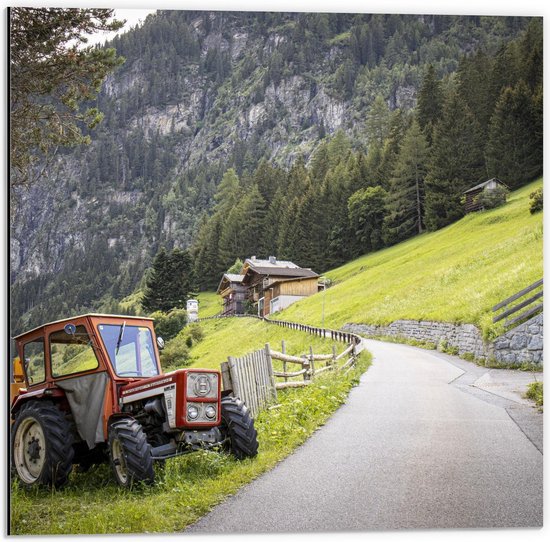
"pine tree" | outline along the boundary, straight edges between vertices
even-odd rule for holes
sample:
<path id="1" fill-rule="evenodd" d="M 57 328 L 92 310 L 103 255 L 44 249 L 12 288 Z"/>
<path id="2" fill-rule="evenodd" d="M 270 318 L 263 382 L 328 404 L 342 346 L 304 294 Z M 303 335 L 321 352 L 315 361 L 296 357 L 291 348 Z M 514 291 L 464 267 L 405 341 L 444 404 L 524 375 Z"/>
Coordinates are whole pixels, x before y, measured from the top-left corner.
<path id="1" fill-rule="evenodd" d="M 170 310 L 169 301 L 170 296 L 169 289 L 170 282 L 169 277 L 170 272 L 169 267 L 169 257 L 166 250 L 163 246 L 154 258 L 152 268 L 150 269 L 146 279 L 146 285 L 143 297 L 141 303 L 143 308 L 148 312 L 153 312 L 158 310 L 165 311 Z"/>
<path id="2" fill-rule="evenodd" d="M 348 200 L 348 219 L 355 237 L 358 242 L 358 252 L 353 255 L 358 255 L 376 250 L 383 246 L 382 237 L 382 230 L 385 213 L 385 205 L 387 193 L 381 186 L 376 187 L 370 187 L 356 191 Z"/>
<path id="3" fill-rule="evenodd" d="M 387 104 L 382 95 L 377 95 L 367 115 L 366 126 L 368 139 L 369 143 L 375 143 L 381 146 L 388 135 L 388 131 L 390 123 L 390 112 Z"/>
<path id="4" fill-rule="evenodd" d="M 432 145 L 433 130 L 440 118 L 442 113 L 443 103 L 444 99 L 441 87 L 441 82 L 437 79 L 434 66 L 430 64 L 424 78 L 418 95 L 417 108 L 418 122 L 425 135 L 429 145 Z"/>
<path id="5" fill-rule="evenodd" d="M 506 183 L 510 188 L 516 188 L 542 174 L 542 159 L 543 155 L 542 138 L 542 132 L 539 128 L 542 124 L 542 107 L 535 107 L 535 102 L 525 82 L 521 81 L 513 88 L 504 89 L 498 102 L 490 124 L 489 139 L 487 146 L 487 156 L 488 168 L 490 176 L 495 176 Z"/>
<path id="6" fill-rule="evenodd" d="M 400 241 L 424 230 L 424 201 L 425 197 L 424 182 L 426 176 L 429 150 L 427 142 L 417 121 L 415 119 L 402 141 L 388 192 L 387 204 L 388 214 L 385 221 L 385 242 L 391 244 Z"/>
<path id="7" fill-rule="evenodd" d="M 193 267 L 190 252 L 176 248 L 169 254 L 163 246 L 154 258 L 152 267 L 148 274 L 143 298 L 141 303 L 143 308 L 148 312 L 160 311 L 167 312 L 175 308 L 185 308 L 187 299 L 193 287 Z"/>
<path id="8" fill-rule="evenodd" d="M 442 116 L 434 131 L 431 158 L 425 184 L 426 197 L 425 204 L 425 224 L 428 229 L 436 230 L 463 216 L 461 201 L 463 191 L 478 183 L 486 177 L 483 155 L 483 144 L 478 123 L 456 91 L 451 91 L 445 103 Z"/>

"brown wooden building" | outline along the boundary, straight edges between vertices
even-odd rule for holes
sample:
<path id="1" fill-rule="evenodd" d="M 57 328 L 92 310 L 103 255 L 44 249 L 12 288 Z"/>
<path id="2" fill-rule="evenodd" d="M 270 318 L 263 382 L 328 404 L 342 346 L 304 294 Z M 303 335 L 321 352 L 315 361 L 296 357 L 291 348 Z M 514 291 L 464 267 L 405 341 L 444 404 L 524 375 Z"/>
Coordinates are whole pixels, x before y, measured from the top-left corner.
<path id="1" fill-rule="evenodd" d="M 223 276 L 217 289 L 217 293 L 222 296 L 223 306 L 221 315 L 245 314 L 245 304 L 247 293 L 247 288 L 243 284 L 244 275 L 226 273 Z"/>
<path id="2" fill-rule="evenodd" d="M 477 197 L 484 191 L 490 191 L 495 189 L 499 186 L 508 189 L 508 188 L 503 182 L 496 178 L 492 178 L 469 189 L 464 192 L 465 200 L 464 206 L 466 213 L 482 210 L 482 205 L 477 201 Z"/>
<path id="3" fill-rule="evenodd" d="M 244 276 L 243 283 L 247 289 L 247 299 L 256 306 L 258 316 L 266 316 L 275 311 L 286 307 L 298 300 L 317 292 L 318 275 L 310 269 L 302 268 L 290 261 L 280 260 L 273 256 L 266 260 L 253 257 L 245 261 L 241 272 Z M 283 287 L 284 282 L 289 283 Z"/>

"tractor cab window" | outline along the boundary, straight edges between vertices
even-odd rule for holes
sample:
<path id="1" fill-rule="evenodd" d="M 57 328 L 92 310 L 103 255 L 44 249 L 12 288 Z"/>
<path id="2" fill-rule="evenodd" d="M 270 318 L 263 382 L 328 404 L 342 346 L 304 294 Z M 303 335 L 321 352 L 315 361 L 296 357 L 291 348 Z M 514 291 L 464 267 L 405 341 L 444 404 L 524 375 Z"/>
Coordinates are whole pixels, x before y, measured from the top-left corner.
<path id="1" fill-rule="evenodd" d="M 50 348 L 51 368 L 52 376 L 57 377 L 93 370 L 99 367 L 98 360 L 93 349 L 91 340 L 84 326 L 80 325 L 72 328 L 74 329 L 56 331 L 50 335 Z"/>
<path id="2" fill-rule="evenodd" d="M 23 348 L 24 364 L 24 368 L 29 386 L 43 382 L 45 379 L 45 356 L 44 339 L 41 337 L 25 344 Z"/>
<path id="3" fill-rule="evenodd" d="M 98 328 L 112 365 L 117 375 L 133 377 L 148 377 L 158 375 L 158 367 L 150 328 L 128 325 L 124 322 L 120 325 L 100 324 Z"/>

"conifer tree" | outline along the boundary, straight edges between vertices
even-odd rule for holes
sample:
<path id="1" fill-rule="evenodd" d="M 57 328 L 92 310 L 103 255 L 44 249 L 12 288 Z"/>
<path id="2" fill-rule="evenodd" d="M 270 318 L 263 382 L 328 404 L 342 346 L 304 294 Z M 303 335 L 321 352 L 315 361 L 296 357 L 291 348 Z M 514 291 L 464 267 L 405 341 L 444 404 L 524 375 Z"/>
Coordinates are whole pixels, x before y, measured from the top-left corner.
<path id="1" fill-rule="evenodd" d="M 174 308 L 185 308 L 187 299 L 193 283 L 191 258 L 188 252 L 175 248 L 169 255 L 163 246 L 154 258 L 152 267 L 147 277 L 145 290 L 141 304 L 147 312 L 161 311 L 166 312 Z"/>
<path id="2" fill-rule="evenodd" d="M 432 143 L 433 130 L 440 118 L 442 113 L 443 103 L 444 99 L 441 87 L 441 82 L 437 79 L 434 66 L 430 64 L 424 78 L 418 95 L 417 108 L 418 122 L 425 135 L 429 145 L 433 144 Z"/>
<path id="3" fill-rule="evenodd" d="M 534 100 L 525 82 L 521 81 L 513 88 L 504 89 L 498 102 L 490 124 L 489 139 L 487 146 L 487 158 L 489 175 L 497 177 L 504 182 L 511 188 L 516 188 L 535 178 L 542 173 L 542 133 L 540 129 L 542 122 L 542 108 L 536 108 Z"/>
<path id="4" fill-rule="evenodd" d="M 461 201 L 463 191 L 483 180 L 486 176 L 482 151 L 483 144 L 478 123 L 456 91 L 452 90 L 445 103 L 442 116 L 434 131 L 431 158 L 425 184 L 426 197 L 425 204 L 425 224 L 428 229 L 436 230 L 463 216 Z"/>
<path id="5" fill-rule="evenodd" d="M 390 112 L 387 104 L 382 95 L 377 95 L 367 115 L 366 126 L 368 139 L 369 143 L 375 143 L 379 145 L 382 145 L 387 136 L 390 122 Z"/>
<path id="6" fill-rule="evenodd" d="M 376 250 L 383 246 L 382 235 L 382 230 L 385 213 L 385 203 L 387 195 L 386 191 L 382 187 L 378 186 L 376 187 L 368 187 L 357 191 L 348 199 L 348 216 L 352 231 L 358 243 L 358 251 L 353 255 L 358 255 Z"/>
<path id="7" fill-rule="evenodd" d="M 394 169 L 393 176 L 390 181 L 390 188 L 388 192 L 387 203 L 388 214 L 385 220 L 385 240 L 389 245 L 398 242 L 424 230 L 424 201 L 425 197 L 424 182 L 426 176 L 429 150 L 427 142 L 415 118 L 402 142 Z"/>

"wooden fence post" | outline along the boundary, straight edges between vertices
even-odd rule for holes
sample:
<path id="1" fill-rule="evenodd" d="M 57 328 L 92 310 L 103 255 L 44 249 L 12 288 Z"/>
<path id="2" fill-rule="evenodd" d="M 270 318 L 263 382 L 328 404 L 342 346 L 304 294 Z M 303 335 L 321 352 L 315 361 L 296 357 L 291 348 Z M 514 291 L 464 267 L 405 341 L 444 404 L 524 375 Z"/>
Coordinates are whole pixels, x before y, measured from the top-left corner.
<path id="1" fill-rule="evenodd" d="M 336 355 L 337 357 L 336 351 L 336 347 L 334 344 L 332 347 L 332 353 L 333 357 L 331 361 L 330 362 L 326 362 L 328 363 L 326 364 L 331 363 L 335 368 L 336 364 Z"/>
<path id="2" fill-rule="evenodd" d="M 312 381 L 315 375 L 315 369 L 314 360 L 313 349 L 311 345 L 310 348 L 310 363 L 311 377 Z"/>
<path id="3" fill-rule="evenodd" d="M 285 340 L 282 340 L 282 353 L 285 354 L 286 354 L 286 345 Z M 283 372 L 286 373 L 287 371 L 287 363 L 284 359 L 282 362 L 283 366 Z M 286 375 L 284 378 L 285 382 L 289 381 L 288 380 L 288 378 Z"/>

